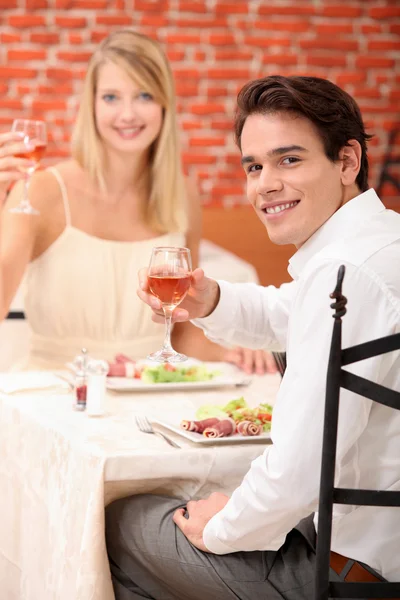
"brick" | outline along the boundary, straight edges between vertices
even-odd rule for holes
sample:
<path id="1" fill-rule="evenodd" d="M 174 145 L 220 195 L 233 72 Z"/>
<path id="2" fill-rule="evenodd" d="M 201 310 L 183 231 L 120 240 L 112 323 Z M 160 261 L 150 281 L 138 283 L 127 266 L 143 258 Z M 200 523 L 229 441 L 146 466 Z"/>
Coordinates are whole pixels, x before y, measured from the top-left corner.
<path id="1" fill-rule="evenodd" d="M 201 40 L 201 35 L 195 34 L 173 33 L 175 34 L 168 34 L 166 39 L 167 43 L 190 44 L 199 44 Z"/>
<path id="2" fill-rule="evenodd" d="M 30 36 L 30 40 L 32 43 L 44 45 L 55 45 L 59 43 L 60 37 L 58 33 L 32 33 Z"/>
<path id="3" fill-rule="evenodd" d="M 37 77 L 38 72 L 34 69 L 21 68 L 13 67 L 4 67 L 0 66 L 0 81 L 2 78 L 9 79 L 16 79 L 14 80 L 23 79 L 33 79 Z"/>
<path id="4" fill-rule="evenodd" d="M 275 64 L 280 65 L 298 65 L 299 55 L 298 53 L 286 53 L 284 54 L 264 54 L 262 60 L 262 64 L 265 65 L 271 64 L 271 65 Z"/>
<path id="5" fill-rule="evenodd" d="M 180 0 L 178 8 L 179 13 L 180 12 L 185 12 L 206 13 L 208 10 L 207 6 L 205 2 L 200 2 L 197 0 L 193 0 L 189 1 L 185 0 Z"/>
<path id="6" fill-rule="evenodd" d="M 215 54 L 215 58 L 217 61 L 220 60 L 234 61 L 247 60 L 245 61 L 251 60 L 254 55 L 254 52 L 249 50 L 237 50 L 234 49 L 230 50 L 216 50 Z"/>
<path id="7" fill-rule="evenodd" d="M 376 7 L 370 7 L 368 13 L 371 18 L 376 19 L 388 20 L 389 18 L 393 18 L 400 17 L 400 6 L 394 6 Z"/>
<path id="8" fill-rule="evenodd" d="M 220 28 L 226 28 L 228 25 L 226 17 L 208 17 L 199 19 L 183 18 L 179 18 L 175 19 L 171 22 L 175 27 L 183 29 L 191 28 L 195 28 L 197 30 L 201 29 Z"/>
<path id="9" fill-rule="evenodd" d="M 184 59 L 185 57 L 185 52 L 181 50 L 177 51 L 178 50 L 167 50 L 167 55 L 168 59 L 172 62 L 176 61 L 180 61 Z"/>
<path id="10" fill-rule="evenodd" d="M 211 45 L 218 46 L 232 45 L 236 44 L 236 40 L 235 35 L 231 34 L 210 34 L 209 38 L 209 42 Z"/>
<path id="11" fill-rule="evenodd" d="M 246 25 L 245 29 L 254 29 L 270 31 L 281 31 L 293 33 L 300 32 L 304 32 L 309 30 L 310 26 L 308 21 L 299 19 L 294 20 L 274 21 L 267 21 L 265 19 L 254 22 L 256 23 L 250 25 L 249 21 L 244 22 Z"/>
<path id="12" fill-rule="evenodd" d="M 316 39 L 304 39 L 299 41 L 300 47 L 304 49 L 325 49 L 343 51 L 354 51 L 358 50 L 359 45 L 357 40 L 345 40 L 338 38 L 321 37 Z"/>
<path id="13" fill-rule="evenodd" d="M 193 79 L 198 80 L 202 75 L 199 69 L 191 68 L 175 68 L 174 70 L 174 74 L 176 78 Z"/>
<path id="14" fill-rule="evenodd" d="M 195 138 L 191 138 L 189 141 L 189 147 L 206 147 L 225 146 L 226 141 L 224 137 L 212 137 L 206 138 L 199 137 Z"/>
<path id="15" fill-rule="evenodd" d="M 57 58 L 62 61 L 69 62 L 83 62 L 87 63 L 92 56 L 92 52 L 76 52 L 58 51 L 57 54 Z"/>
<path id="16" fill-rule="evenodd" d="M 368 50 L 381 50 L 385 51 L 396 50 L 400 50 L 400 41 L 388 40 L 370 40 L 372 41 L 368 41 Z"/>
<path id="17" fill-rule="evenodd" d="M 228 131 L 233 131 L 233 111 L 232 114 L 232 119 L 226 120 L 211 121 L 211 129 L 221 131 L 219 130 Z"/>
<path id="18" fill-rule="evenodd" d="M 395 100 L 399 101 L 400 99 L 400 89 L 392 89 L 390 92 L 389 96 L 390 100 Z"/>
<path id="19" fill-rule="evenodd" d="M 162 27 L 167 26 L 169 22 L 169 19 L 162 15 L 151 15 L 146 14 L 141 16 L 140 20 L 140 24 L 143 26 Z"/>
<path id="20" fill-rule="evenodd" d="M 356 57 L 355 63 L 357 68 L 367 68 L 365 69 L 374 68 L 393 68 L 395 64 L 394 60 L 390 58 L 380 57 L 372 57 L 369 55 L 362 55 Z"/>
<path id="21" fill-rule="evenodd" d="M 247 14 L 249 11 L 249 2 L 239 2 L 239 0 L 235 3 L 231 2 L 226 2 L 226 0 L 221 1 L 223 2 L 217 2 L 215 9 L 216 14 L 226 14 L 230 15 L 235 14 Z"/>
<path id="22" fill-rule="evenodd" d="M 323 55 L 319 53 L 314 55 L 306 55 L 306 64 L 312 66 L 331 67 L 335 66 L 336 67 L 345 67 L 347 63 L 346 56 L 342 56 L 335 54 Z"/>
<path id="23" fill-rule="evenodd" d="M 204 104 L 193 104 L 190 108 L 190 113 L 198 115 L 207 115 L 225 112 L 225 107 L 223 104 L 215 103 L 208 103 Z"/>
<path id="24" fill-rule="evenodd" d="M 192 164 L 208 164 L 208 165 L 216 163 L 218 157 L 204 154 L 197 154 L 189 152 L 185 152 L 182 156 L 182 160 L 185 165 Z"/>
<path id="25" fill-rule="evenodd" d="M 52 85 L 54 86 L 48 85 L 40 85 L 38 88 L 38 92 L 41 96 L 48 95 L 72 95 L 74 90 L 72 85 L 68 83 L 62 83 L 64 84 Z"/>
<path id="26" fill-rule="evenodd" d="M 394 23 L 396 24 L 391 24 L 389 25 L 389 29 L 390 33 L 392 33 L 396 35 L 400 35 L 400 24 Z"/>
<path id="27" fill-rule="evenodd" d="M 51 111 L 55 110 L 66 111 L 67 107 L 66 101 L 62 100 L 41 100 L 35 99 L 32 103 L 32 111 Z"/>
<path id="28" fill-rule="evenodd" d="M 218 69 L 214 68 L 207 71 L 207 76 L 211 79 L 226 79 L 230 80 L 235 79 L 251 79 L 251 74 L 250 69 Z"/>
<path id="29" fill-rule="evenodd" d="M 316 14 L 316 8 L 310 4 L 304 5 L 299 5 L 297 0 L 297 2 L 292 2 L 291 6 L 280 6 L 275 3 L 261 4 L 257 13 L 262 16 L 265 15 L 277 16 L 275 15 L 307 15 L 311 16 Z"/>
<path id="30" fill-rule="evenodd" d="M 18 96 L 24 96 L 28 94 L 32 91 L 30 87 L 25 85 L 18 85 L 17 88 L 17 92 Z"/>
<path id="31" fill-rule="evenodd" d="M 40 10 L 44 10 L 48 8 L 48 4 L 47 0 L 26 0 L 25 3 L 25 7 L 27 11 Z"/>
<path id="32" fill-rule="evenodd" d="M 17 0 L 0 0 L 0 9 L 4 10 L 9 9 L 13 9 L 17 8 L 18 5 Z"/>
<path id="33" fill-rule="evenodd" d="M 44 50 L 9 50 L 7 53 L 7 57 L 9 61 L 21 61 L 42 60 L 46 60 L 47 56 L 47 52 Z"/>
<path id="34" fill-rule="evenodd" d="M 194 61 L 198 62 L 199 61 L 203 62 L 206 60 L 207 56 L 207 54 L 203 51 L 196 51 L 194 54 L 193 59 L 194 57 Z"/>
<path id="35" fill-rule="evenodd" d="M 348 84 L 358 83 L 366 81 L 367 77 L 367 73 L 365 71 L 361 71 L 351 72 L 347 71 L 342 73 L 337 76 L 337 83 L 340 87 L 345 86 Z"/>
<path id="36" fill-rule="evenodd" d="M 365 25 L 361 25 L 361 31 L 363 34 L 380 33 L 382 32 L 382 26 L 378 24 L 363 24 Z"/>
<path id="37" fill-rule="evenodd" d="M 21 100 L 19 99 L 4 99 L 0 98 L 0 109 L 18 110 L 21 111 L 23 110 L 23 104 Z"/>
<path id="38" fill-rule="evenodd" d="M 10 26 L 17 28 L 28 28 L 42 26 L 46 26 L 46 21 L 44 16 L 38 15 L 11 15 L 8 20 Z"/>
<path id="39" fill-rule="evenodd" d="M 0 34 L 0 43 L 4 44 L 13 43 L 20 43 L 22 40 L 21 34 L 15 33 L 9 33 L 5 32 Z"/>
<path id="40" fill-rule="evenodd" d="M 328 3 L 322 3 L 321 10 L 320 8 L 319 14 L 326 17 L 354 18 L 362 16 L 363 12 L 363 8 L 360 6 L 350 6 L 347 4 L 339 4 L 330 6 Z"/>
<path id="41" fill-rule="evenodd" d="M 197 97 L 199 93 L 198 86 L 198 84 L 194 83 L 181 82 L 177 82 L 176 87 L 176 94 L 181 97 Z"/>
<path id="42" fill-rule="evenodd" d="M 91 34 L 90 39 L 92 43 L 99 43 L 108 36 L 108 31 L 92 31 Z"/>
<path id="43" fill-rule="evenodd" d="M 103 10 L 107 8 L 108 2 L 107 0 L 56 0 L 56 9 L 80 9 L 99 10 Z"/>
<path id="44" fill-rule="evenodd" d="M 103 25 L 112 25 L 110 26 L 119 25 L 132 25 L 132 15 L 122 14 L 120 15 L 96 15 L 96 24 Z"/>
<path id="45" fill-rule="evenodd" d="M 317 34 L 328 35 L 346 34 L 349 33 L 349 34 L 353 33 L 353 24 L 347 23 L 349 24 L 339 24 L 333 23 L 327 22 L 329 23 L 323 23 L 315 25 L 315 30 Z"/>
<path id="46" fill-rule="evenodd" d="M 254 36 L 245 36 L 244 43 L 250 46 L 255 46 L 259 48 L 262 48 L 274 46 L 283 46 L 287 47 L 291 45 L 291 41 L 290 41 L 289 37 L 283 37 L 277 38 L 261 36 L 258 37 Z"/>
<path id="47" fill-rule="evenodd" d="M 186 121 L 182 122 L 181 126 L 184 131 L 189 131 L 202 129 L 204 127 L 203 126 L 202 122 L 189 121 Z"/>
<path id="48" fill-rule="evenodd" d="M 75 74 L 69 69 L 53 68 L 48 68 L 46 71 L 46 75 L 48 79 L 65 80 L 70 80 L 75 78 Z"/>
<path id="49" fill-rule="evenodd" d="M 244 189 L 243 185 L 214 185 L 213 188 L 213 195 L 238 195 L 242 196 L 244 191 Z"/>
<path id="50" fill-rule="evenodd" d="M 82 17 L 77 17 L 55 16 L 55 25 L 63 29 L 74 29 L 78 28 L 79 29 L 87 27 L 87 19 Z"/>
<path id="51" fill-rule="evenodd" d="M 212 87 L 207 90 L 207 97 L 210 98 L 220 97 L 224 97 L 228 96 L 228 89 L 225 87 Z"/>
<path id="52" fill-rule="evenodd" d="M 373 98 L 378 99 L 382 97 L 379 87 L 374 87 L 358 86 L 360 87 L 355 86 L 353 92 L 355 98 Z"/>
<path id="53" fill-rule="evenodd" d="M 0 94 L 3 95 L 8 93 L 8 89 L 9 89 L 8 85 L 4 84 L 5 83 L 0 83 Z"/>
<path id="54" fill-rule="evenodd" d="M 157 12 L 161 13 L 169 10 L 169 4 L 168 0 L 134 0 L 133 6 L 134 10 L 150 11 Z"/>
<path id="55" fill-rule="evenodd" d="M 83 36 L 79 34 L 75 33 L 70 33 L 68 37 L 68 42 L 73 45 L 81 45 L 83 42 Z"/>

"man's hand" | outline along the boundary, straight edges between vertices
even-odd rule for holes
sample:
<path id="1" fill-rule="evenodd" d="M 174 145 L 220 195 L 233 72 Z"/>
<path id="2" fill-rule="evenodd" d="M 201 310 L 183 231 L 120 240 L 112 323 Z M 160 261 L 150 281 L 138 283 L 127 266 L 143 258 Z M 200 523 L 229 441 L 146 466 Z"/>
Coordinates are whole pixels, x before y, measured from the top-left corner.
<path id="1" fill-rule="evenodd" d="M 216 281 L 205 276 L 203 270 L 198 268 L 192 272 L 191 286 L 188 293 L 183 301 L 173 312 L 173 322 L 181 322 L 193 319 L 207 316 L 212 313 L 218 304 L 220 292 L 219 287 Z M 158 323 L 165 323 L 165 317 L 159 300 L 150 293 L 147 276 L 148 270 L 146 268 L 139 270 L 139 287 L 137 291 L 139 298 L 151 307 L 153 311 L 152 320 Z"/>
<path id="2" fill-rule="evenodd" d="M 203 541 L 203 532 L 206 525 L 213 516 L 222 510 L 230 498 L 224 494 L 215 492 L 210 495 L 208 499 L 196 501 L 188 501 L 186 511 L 188 518 L 184 517 L 185 509 L 181 508 L 176 510 L 173 516 L 174 522 L 193 545 L 204 552 L 209 552 Z"/>
<path id="3" fill-rule="evenodd" d="M 249 374 L 255 373 L 261 375 L 267 373 L 277 373 L 277 367 L 274 358 L 270 352 L 262 350 L 254 350 L 238 347 L 226 351 L 225 355 L 223 356 L 223 360 L 234 364 Z"/>

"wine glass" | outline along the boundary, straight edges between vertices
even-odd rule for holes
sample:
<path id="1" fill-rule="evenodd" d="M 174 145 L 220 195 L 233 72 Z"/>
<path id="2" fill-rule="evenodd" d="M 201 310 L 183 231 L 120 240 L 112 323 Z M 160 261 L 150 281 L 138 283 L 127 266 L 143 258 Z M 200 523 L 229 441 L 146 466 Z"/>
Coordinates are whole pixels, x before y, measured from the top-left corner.
<path id="1" fill-rule="evenodd" d="M 22 142 L 26 145 L 34 143 L 35 147 L 32 149 L 27 148 L 26 152 L 15 155 L 19 158 L 26 158 L 36 163 L 28 167 L 20 167 L 20 169 L 26 173 L 24 184 L 23 196 L 18 206 L 10 209 L 10 212 L 36 215 L 40 212 L 33 208 L 29 201 L 28 192 L 31 176 L 36 169 L 46 149 L 47 141 L 46 125 L 43 121 L 23 119 L 15 119 L 12 125 L 12 131 L 21 134 Z"/>
<path id="2" fill-rule="evenodd" d="M 187 356 L 183 354 L 176 352 L 171 345 L 171 331 L 172 315 L 175 308 L 182 302 L 190 288 L 191 282 L 191 257 L 189 248 L 175 247 L 155 247 L 152 251 L 148 273 L 148 282 L 151 293 L 160 300 L 165 317 L 166 325 L 166 331 L 163 345 L 160 350 L 149 355 L 148 358 L 160 362 L 181 362 L 187 360 Z"/>

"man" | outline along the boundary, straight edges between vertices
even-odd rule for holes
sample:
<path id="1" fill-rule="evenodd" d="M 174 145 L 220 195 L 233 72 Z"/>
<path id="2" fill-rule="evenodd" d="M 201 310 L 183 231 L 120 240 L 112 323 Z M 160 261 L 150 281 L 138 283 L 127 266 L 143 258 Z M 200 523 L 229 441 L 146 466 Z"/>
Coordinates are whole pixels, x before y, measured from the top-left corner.
<path id="1" fill-rule="evenodd" d="M 333 322 L 329 299 L 341 264 L 347 265 L 343 289 L 348 301 L 343 327 L 343 348 L 400 331 L 400 215 L 386 209 L 368 184 L 367 136 L 356 101 L 331 82 L 318 78 L 273 76 L 248 83 L 239 94 L 235 130 L 247 179 L 247 196 L 273 242 L 297 246 L 288 268 L 294 281 L 277 288 L 212 281 L 197 268 L 189 295 L 175 313 L 175 320 L 194 319 L 212 340 L 256 348 L 286 348 L 288 366 L 275 403 L 271 432 L 273 444 L 256 460 L 230 499 L 220 493 L 182 507 L 177 500 L 152 496 L 139 496 L 118 501 L 107 509 L 107 544 L 117 600 L 148 598 L 160 600 L 247 600 L 264 599 L 311 600 L 315 575 L 316 511 L 318 504 L 322 433 L 327 365 Z M 347 391 L 342 391 L 338 434 L 336 486 L 384 489 L 400 489 L 400 414 Z M 359 562 L 362 581 L 372 577 L 400 580 L 400 512 L 392 508 L 336 506 L 334 513 L 331 551 Z M 400 359 L 398 351 L 358 363 L 352 370 L 360 375 L 394 389 L 400 389 Z M 139 294 L 160 319 L 160 303 L 148 293 L 147 280 L 143 273 Z M 332 561 L 331 577 L 338 579 L 340 570 Z"/>

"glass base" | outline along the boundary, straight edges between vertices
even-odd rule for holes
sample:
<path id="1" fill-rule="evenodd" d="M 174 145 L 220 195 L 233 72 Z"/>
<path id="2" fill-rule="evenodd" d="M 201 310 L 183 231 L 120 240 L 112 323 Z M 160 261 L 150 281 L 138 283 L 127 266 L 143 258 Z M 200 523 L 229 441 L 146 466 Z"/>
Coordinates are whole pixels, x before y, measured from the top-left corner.
<path id="1" fill-rule="evenodd" d="M 162 349 L 147 356 L 148 359 L 158 362 L 175 363 L 184 362 L 189 358 L 185 355 L 177 352 L 173 350 L 172 351 L 164 350 Z"/>
<path id="2" fill-rule="evenodd" d="M 8 212 L 13 213 L 22 214 L 39 215 L 40 213 L 39 211 L 35 209 L 29 204 L 25 205 L 26 204 L 22 204 L 8 210 L 10 211 Z"/>

